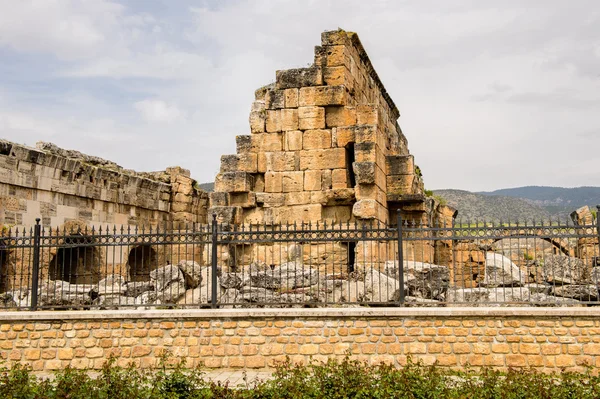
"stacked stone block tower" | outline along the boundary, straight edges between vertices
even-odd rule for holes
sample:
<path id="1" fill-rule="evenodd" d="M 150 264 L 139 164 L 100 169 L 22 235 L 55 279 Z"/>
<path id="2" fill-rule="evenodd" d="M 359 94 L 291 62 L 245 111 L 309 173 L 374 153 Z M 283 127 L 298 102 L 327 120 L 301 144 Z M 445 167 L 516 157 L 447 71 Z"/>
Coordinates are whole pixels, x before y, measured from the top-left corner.
<path id="1" fill-rule="evenodd" d="M 249 119 L 251 134 L 236 137 L 238 154 L 222 156 L 220 172 L 215 180 L 215 192 L 211 194 L 209 214 L 216 214 L 219 221 L 227 223 L 270 224 L 283 224 L 297 222 L 354 222 L 358 220 L 374 220 L 386 223 L 394 220 L 399 209 L 411 218 L 429 222 L 440 205 L 424 196 L 423 182 L 407 146 L 407 141 L 397 122 L 399 111 L 382 84 L 356 34 L 338 30 L 322 33 L 322 44 L 316 47 L 314 63 L 311 67 L 277 71 L 275 83 L 257 90 Z"/>

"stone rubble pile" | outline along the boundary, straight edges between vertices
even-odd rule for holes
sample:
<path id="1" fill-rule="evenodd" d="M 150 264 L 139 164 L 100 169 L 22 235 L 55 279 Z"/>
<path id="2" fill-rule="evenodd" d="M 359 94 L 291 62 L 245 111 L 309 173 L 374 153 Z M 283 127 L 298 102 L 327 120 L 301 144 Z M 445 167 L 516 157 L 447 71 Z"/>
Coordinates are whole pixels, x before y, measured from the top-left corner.
<path id="1" fill-rule="evenodd" d="M 438 305 L 459 306 L 576 305 L 583 301 L 597 301 L 600 267 L 587 268 L 580 259 L 559 255 L 548 255 L 536 265 L 541 281 L 531 282 L 526 273 L 504 255 L 488 252 L 486 256 L 484 282 L 475 288 L 452 287 L 450 269 L 444 266 L 414 261 L 404 261 L 403 277 L 406 302 L 415 306 Z M 249 306 L 292 307 L 339 305 L 353 306 L 363 303 L 391 305 L 400 301 L 400 281 L 398 261 L 386 261 L 380 273 L 377 265 L 357 265 L 352 272 L 326 274 L 297 258 L 275 267 L 254 263 L 238 272 L 217 272 L 217 293 L 221 307 L 245 307 Z M 189 260 L 183 260 L 177 265 L 167 265 L 150 272 L 149 281 L 131 282 L 119 275 L 109 275 L 95 285 L 73 284 L 60 280 L 44 282 L 39 289 L 38 305 L 43 308 L 61 307 L 114 309 L 119 308 L 148 308 L 158 306 L 192 306 L 205 307 L 210 305 L 212 292 L 210 268 Z M 4 309 L 31 306 L 30 290 L 15 290 L 0 295 L 0 304 Z"/>

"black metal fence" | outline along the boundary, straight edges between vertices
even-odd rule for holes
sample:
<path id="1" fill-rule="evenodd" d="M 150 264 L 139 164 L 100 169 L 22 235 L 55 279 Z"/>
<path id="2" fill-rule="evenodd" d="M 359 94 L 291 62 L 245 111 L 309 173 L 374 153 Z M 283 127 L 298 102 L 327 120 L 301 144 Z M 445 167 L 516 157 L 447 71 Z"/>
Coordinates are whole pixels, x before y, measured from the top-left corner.
<path id="1" fill-rule="evenodd" d="M 253 226 L 212 224 L 190 226 L 186 229 L 74 228 L 59 230 L 37 226 L 29 230 L 19 229 L 4 231 L 0 239 L 0 309 L 8 310 L 209 307 L 215 308 L 246 307 L 395 306 L 588 306 L 600 304 L 600 227 L 597 218 L 580 225 L 567 220 L 532 223 L 455 223 L 451 226 L 417 225 L 399 220 L 391 226 L 379 223 L 301 224 L 282 226 Z"/>

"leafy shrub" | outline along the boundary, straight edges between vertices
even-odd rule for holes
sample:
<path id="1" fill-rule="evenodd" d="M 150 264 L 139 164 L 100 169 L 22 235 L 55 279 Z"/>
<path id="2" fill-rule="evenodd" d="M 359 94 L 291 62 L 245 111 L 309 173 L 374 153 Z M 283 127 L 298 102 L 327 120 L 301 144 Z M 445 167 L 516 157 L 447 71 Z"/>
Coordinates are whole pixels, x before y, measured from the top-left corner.
<path id="1" fill-rule="evenodd" d="M 171 371 L 163 360 L 157 370 L 141 371 L 132 365 L 125 367 L 115 366 L 115 359 L 109 359 L 97 377 L 93 378 L 85 371 L 68 368 L 56 373 L 52 380 L 35 378 L 29 367 L 17 364 L 10 369 L 0 367 L 0 397 L 22 399 L 68 398 L 117 399 L 123 398 L 132 399 L 144 398 L 169 399 L 275 399 L 317 398 L 338 399 L 344 398 L 377 399 L 390 398 L 423 399 L 456 399 L 460 398 L 479 399 L 519 399 L 524 398 L 543 399 L 564 399 L 568 398 L 589 399 L 600 397 L 600 377 L 592 375 L 591 369 L 584 373 L 563 372 L 556 374 L 543 374 L 530 370 L 511 370 L 504 372 L 490 369 L 454 371 L 409 360 L 406 366 L 399 368 L 389 365 L 370 365 L 347 357 L 341 361 L 331 361 L 303 366 L 294 365 L 288 361 L 278 366 L 271 380 L 248 383 L 241 387 L 233 387 L 204 379 L 201 370 L 185 368 L 185 363 L 179 363 Z"/>

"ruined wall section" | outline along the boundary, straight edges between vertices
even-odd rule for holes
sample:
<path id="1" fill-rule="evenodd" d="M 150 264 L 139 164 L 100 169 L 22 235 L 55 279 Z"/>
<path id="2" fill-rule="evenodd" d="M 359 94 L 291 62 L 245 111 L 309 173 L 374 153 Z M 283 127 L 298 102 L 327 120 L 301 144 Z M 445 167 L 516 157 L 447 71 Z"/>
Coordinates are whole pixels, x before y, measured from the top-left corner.
<path id="1" fill-rule="evenodd" d="M 399 111 L 384 88 L 356 34 L 339 30 L 323 33 L 321 46 L 316 46 L 314 64 L 307 68 L 276 71 L 276 83 L 257 90 L 250 116 L 251 135 L 237 136 L 237 154 L 222 156 L 221 170 L 215 181 L 215 193 L 211 194 L 211 213 L 217 214 L 219 221 L 228 223 L 277 224 L 297 222 L 353 222 L 359 219 L 389 222 L 388 198 L 388 168 L 386 157 L 410 157 L 406 139 L 397 123 Z M 411 194 L 422 189 L 422 184 L 414 169 L 405 172 L 416 183 L 407 188 Z"/>
<path id="2" fill-rule="evenodd" d="M 0 141 L 0 224 L 12 226 L 33 226 L 37 217 L 42 218 L 42 225 L 58 227 L 71 220 L 81 220 L 91 227 L 109 226 L 163 226 L 171 222 L 206 222 L 207 194 L 193 188 L 193 181 L 186 170 L 179 168 L 169 168 L 166 172 L 138 173 L 124 169 L 113 163 L 97 157 L 88 156 L 75 151 L 63 150 L 50 143 L 39 143 L 35 149 L 5 141 Z"/>

